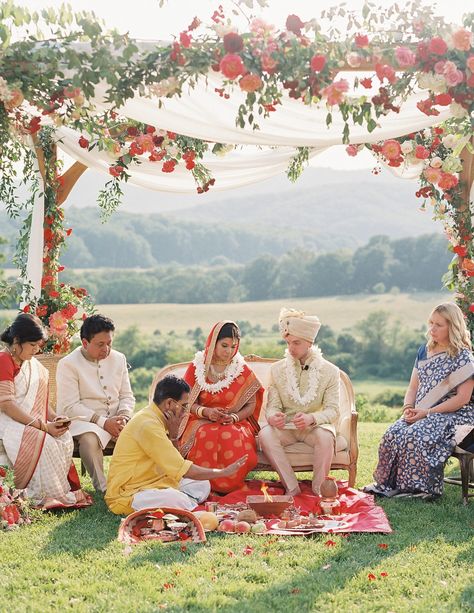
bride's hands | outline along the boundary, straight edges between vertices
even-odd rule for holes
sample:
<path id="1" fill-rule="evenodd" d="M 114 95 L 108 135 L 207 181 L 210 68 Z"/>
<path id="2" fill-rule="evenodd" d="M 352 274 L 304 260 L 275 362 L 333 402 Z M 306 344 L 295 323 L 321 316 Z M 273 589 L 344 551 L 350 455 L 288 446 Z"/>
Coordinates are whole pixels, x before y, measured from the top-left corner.
<path id="1" fill-rule="evenodd" d="M 226 413 L 217 408 L 212 407 L 206 407 L 203 411 L 203 416 L 210 421 L 215 422 L 219 422 L 223 419 L 222 418 L 226 416 Z"/>

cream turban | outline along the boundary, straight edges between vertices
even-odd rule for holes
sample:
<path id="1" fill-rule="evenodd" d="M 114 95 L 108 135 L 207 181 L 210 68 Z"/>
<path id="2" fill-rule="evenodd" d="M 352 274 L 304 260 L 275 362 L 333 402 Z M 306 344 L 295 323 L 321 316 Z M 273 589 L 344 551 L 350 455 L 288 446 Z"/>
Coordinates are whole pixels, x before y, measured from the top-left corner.
<path id="1" fill-rule="evenodd" d="M 281 309 L 279 317 L 279 327 L 281 335 L 284 339 L 287 335 L 292 335 L 310 342 L 313 342 L 321 326 L 319 318 L 315 316 L 307 316 L 304 312 L 293 309 L 284 308 Z"/>

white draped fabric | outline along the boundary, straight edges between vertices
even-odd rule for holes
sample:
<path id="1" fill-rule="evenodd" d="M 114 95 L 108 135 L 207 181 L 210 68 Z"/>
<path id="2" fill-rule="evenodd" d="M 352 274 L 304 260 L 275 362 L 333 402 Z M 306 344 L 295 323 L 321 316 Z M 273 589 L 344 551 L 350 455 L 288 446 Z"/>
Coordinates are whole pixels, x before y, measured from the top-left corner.
<path id="1" fill-rule="evenodd" d="M 244 95 L 237 86 L 229 99 L 221 98 L 214 90 L 222 86 L 222 78 L 216 74 L 209 74 L 206 79 L 202 78 L 196 86 L 183 93 L 181 97 L 163 98 L 135 96 L 118 109 L 121 115 L 166 130 L 216 143 L 241 145 L 223 157 L 207 154 L 203 162 L 216 180 L 213 190 L 227 190 L 267 179 L 285 171 L 297 147 L 307 146 L 311 148 L 310 158 L 315 156 L 332 146 L 341 144 L 344 123 L 337 107 L 332 110 L 333 122 L 328 129 L 326 123 L 327 107 L 323 104 L 307 106 L 286 96 L 266 120 L 258 115 L 259 130 L 236 128 L 235 121 L 239 106 L 244 102 Z M 449 108 L 442 109 L 439 116 L 425 116 L 416 106 L 417 102 L 426 97 L 426 93 L 417 92 L 408 97 L 398 114 L 391 112 L 377 120 L 377 128 L 369 134 L 366 127 L 349 123 L 351 144 L 372 143 L 414 132 L 446 120 L 451 116 Z M 126 172 L 131 175 L 129 183 L 157 191 L 184 193 L 195 193 L 196 185 L 192 176 L 180 163 L 172 173 L 162 173 L 160 162 L 150 162 L 144 157 L 143 162 L 129 167 Z M 91 151 L 81 148 L 78 142 L 81 135 L 70 128 L 62 127 L 57 129 L 58 145 L 65 153 L 89 167 L 107 174 L 113 159 L 109 154 L 96 148 Z M 44 204 L 38 196 L 35 203 L 28 257 L 28 278 L 33 287 L 33 296 L 39 296 L 41 288 Z M 94 102 L 99 110 L 109 108 L 104 101 L 106 88 L 103 84 L 96 87 L 96 98 Z M 405 170 L 405 177 L 415 177 L 418 169 Z"/>
<path id="2" fill-rule="evenodd" d="M 136 96 L 125 102 L 118 112 L 128 117 L 164 129 L 209 141 L 221 143 L 295 147 L 305 146 L 318 148 L 341 144 L 344 124 L 338 107 L 332 108 L 333 122 L 328 129 L 326 122 L 328 109 L 324 103 L 317 105 L 307 105 L 286 96 L 266 120 L 256 115 L 260 130 L 254 130 L 248 126 L 243 129 L 235 125 L 238 109 L 245 99 L 244 93 L 236 87 L 229 99 L 223 99 L 213 90 L 222 86 L 222 81 L 217 75 L 209 74 L 206 83 L 203 79 L 194 87 L 180 97 L 161 98 L 162 105 L 159 109 L 159 99 Z M 452 115 L 448 107 L 444 107 L 438 116 L 427 116 L 416 107 L 416 103 L 427 97 L 426 92 L 417 92 L 408 97 L 398 114 L 393 112 L 376 120 L 380 127 L 368 134 L 366 125 L 354 125 L 349 121 L 351 143 L 372 143 L 423 129 L 446 120 Z M 101 102 L 105 94 L 105 86 L 96 86 L 96 103 L 99 108 L 107 108 L 106 104 Z"/>

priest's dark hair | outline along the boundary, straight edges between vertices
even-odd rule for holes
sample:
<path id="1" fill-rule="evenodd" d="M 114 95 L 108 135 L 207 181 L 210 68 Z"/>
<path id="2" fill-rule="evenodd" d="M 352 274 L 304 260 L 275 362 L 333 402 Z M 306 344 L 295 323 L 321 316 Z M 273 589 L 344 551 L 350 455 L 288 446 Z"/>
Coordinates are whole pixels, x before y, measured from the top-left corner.
<path id="1" fill-rule="evenodd" d="M 173 375 L 168 375 L 158 382 L 154 391 L 153 402 L 158 405 L 167 399 L 170 398 L 178 402 L 184 394 L 190 392 L 190 387 L 184 380 Z"/>

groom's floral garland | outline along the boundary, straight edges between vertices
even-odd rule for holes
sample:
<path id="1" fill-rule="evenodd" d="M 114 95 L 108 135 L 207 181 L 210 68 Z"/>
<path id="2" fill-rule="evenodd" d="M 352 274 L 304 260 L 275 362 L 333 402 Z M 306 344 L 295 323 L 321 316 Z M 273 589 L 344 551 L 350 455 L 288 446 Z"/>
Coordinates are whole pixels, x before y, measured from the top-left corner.
<path id="1" fill-rule="evenodd" d="M 224 389 L 228 388 L 237 377 L 243 372 L 245 365 L 244 359 L 240 353 L 236 354 L 224 371 L 225 375 L 223 379 L 221 379 L 215 383 L 210 383 L 206 380 L 205 367 L 205 356 L 204 351 L 200 351 L 195 354 L 193 362 L 195 369 L 196 380 L 201 389 L 212 394 L 218 393 Z"/>
<path id="2" fill-rule="evenodd" d="M 317 347 L 311 347 L 312 360 L 309 364 L 308 388 L 302 397 L 299 386 L 297 368 L 298 363 L 289 353 L 287 349 L 285 352 L 285 369 L 286 381 L 283 381 L 283 385 L 286 389 L 291 399 L 298 404 L 302 406 L 307 406 L 316 398 L 319 386 L 321 374 L 321 369 L 323 361 L 321 350 Z"/>

